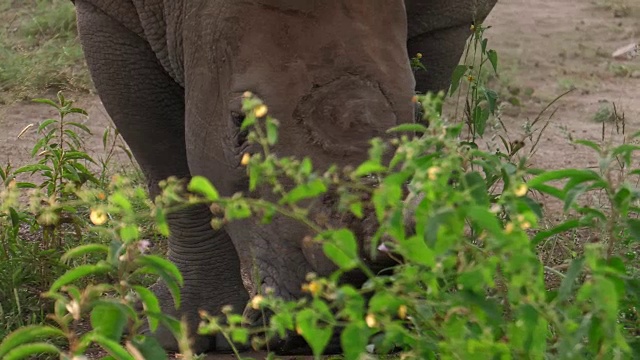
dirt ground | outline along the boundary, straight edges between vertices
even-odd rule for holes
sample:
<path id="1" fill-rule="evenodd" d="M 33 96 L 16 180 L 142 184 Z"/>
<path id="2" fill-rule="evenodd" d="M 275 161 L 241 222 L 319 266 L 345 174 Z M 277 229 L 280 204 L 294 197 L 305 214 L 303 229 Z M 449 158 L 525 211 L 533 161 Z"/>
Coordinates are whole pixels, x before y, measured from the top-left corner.
<path id="1" fill-rule="evenodd" d="M 489 39 L 489 47 L 496 49 L 500 59 L 501 77 L 498 83 L 501 95 L 516 98 L 520 106 L 506 106 L 503 110 L 502 120 L 506 125 L 512 140 L 524 133 L 522 126 L 528 119 L 532 120 L 550 101 L 571 88 L 576 89 L 558 101 L 552 108 L 556 112 L 540 141 L 536 155 L 531 160 L 534 167 L 549 169 L 564 167 L 595 167 L 597 160 L 592 150 L 570 144 L 569 139 L 585 139 L 599 141 L 603 133 L 603 124 L 593 119 L 614 102 L 619 113 L 624 113 L 627 135 L 640 130 L 640 57 L 626 61 L 613 60 L 611 53 L 626 45 L 640 42 L 640 1 L 634 0 L 609 0 L 609 3 L 622 4 L 627 7 L 613 9 L 604 5 L 607 0 L 499 0 L 498 5 L 485 23 L 493 27 L 485 33 Z M 34 133 L 27 134 L 18 140 L 15 136 L 27 125 L 55 115 L 46 106 L 20 103 L 0 108 L 0 164 L 10 161 L 16 166 L 28 160 L 29 148 L 34 142 Z M 99 135 L 110 122 L 97 97 L 84 95 L 78 98 L 77 105 L 86 109 L 90 115 L 84 122 Z M 616 131 L 613 122 L 606 123 L 605 138 L 623 141 L 622 135 L 610 136 Z M 89 144 L 90 151 L 101 152 L 102 145 L 99 136 Z M 206 359 L 229 359 L 229 356 L 211 356 Z M 559 212 L 552 210 L 553 216 L 562 216 Z M 252 354 L 258 358 L 262 355 Z"/>

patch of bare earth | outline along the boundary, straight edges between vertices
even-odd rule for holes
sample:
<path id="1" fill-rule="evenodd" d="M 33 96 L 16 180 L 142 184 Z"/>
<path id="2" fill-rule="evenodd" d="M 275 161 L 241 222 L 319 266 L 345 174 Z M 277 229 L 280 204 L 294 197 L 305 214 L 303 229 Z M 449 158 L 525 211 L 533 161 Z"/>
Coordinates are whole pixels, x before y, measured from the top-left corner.
<path id="1" fill-rule="evenodd" d="M 597 171 L 599 154 L 586 147 L 571 144 L 571 140 L 583 139 L 617 145 L 630 141 L 629 137 L 640 129 L 640 57 L 618 61 L 611 56 L 617 49 L 640 42 L 640 2 L 631 0 L 500 0 L 498 4 L 485 23 L 493 27 L 486 32 L 491 48 L 497 49 L 500 59 L 501 77 L 497 86 L 502 88 L 501 95 L 505 98 L 511 97 L 519 106 L 506 106 L 501 117 L 512 140 L 520 138 L 525 132 L 522 126 L 528 121 L 533 121 L 541 110 L 558 96 L 572 89 L 574 90 L 559 100 L 547 111 L 537 129 L 553 115 L 530 160 L 531 167 L 546 169 L 573 168 L 591 168 Z M 585 243 L 601 240 L 593 232 L 579 231 L 558 241 L 552 241 L 542 246 L 541 255 L 546 264 L 564 272 L 566 264 Z M 545 197 L 538 197 L 544 207 L 547 220 L 551 224 L 564 220 L 561 202 Z M 589 202 L 594 206 L 600 205 L 602 199 L 595 195 Z M 614 103 L 618 114 L 618 122 L 612 121 Z M 534 139 L 526 141 L 525 154 L 531 147 Z M 607 114 L 612 116 L 603 122 Z"/>

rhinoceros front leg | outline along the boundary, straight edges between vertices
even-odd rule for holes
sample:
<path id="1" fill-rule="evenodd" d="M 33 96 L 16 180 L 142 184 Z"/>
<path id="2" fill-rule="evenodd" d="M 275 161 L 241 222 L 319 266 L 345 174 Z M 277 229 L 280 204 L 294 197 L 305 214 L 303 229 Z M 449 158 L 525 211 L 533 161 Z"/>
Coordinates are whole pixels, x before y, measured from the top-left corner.
<path id="1" fill-rule="evenodd" d="M 131 149 L 147 178 L 152 196 L 158 193 L 158 181 L 173 175 L 188 179 L 190 175 L 186 154 L 184 130 L 184 90 L 164 70 L 150 47 L 141 34 L 134 32 L 136 15 L 118 8 L 110 9 L 109 14 L 120 14 L 121 18 L 115 19 L 85 0 L 77 0 L 78 26 L 81 40 L 94 82 L 106 109 Z M 235 248 L 226 232 L 213 230 L 210 225 L 211 214 L 206 206 L 190 208 L 171 215 L 168 220 L 171 232 L 169 243 L 169 256 L 182 272 L 185 282 L 182 292 L 181 310 L 176 311 L 171 298 L 161 284 L 154 286 L 164 311 L 179 317 L 186 316 L 191 334 L 195 334 L 199 321 L 198 310 L 203 309 L 215 314 L 226 304 L 232 305 L 236 311 L 242 311 L 248 299 L 240 275 L 240 264 Z M 217 341 L 211 337 L 195 337 L 194 351 L 206 351 L 215 347 Z M 159 329 L 156 335 L 166 349 L 176 350 L 176 344 L 167 329 Z"/>

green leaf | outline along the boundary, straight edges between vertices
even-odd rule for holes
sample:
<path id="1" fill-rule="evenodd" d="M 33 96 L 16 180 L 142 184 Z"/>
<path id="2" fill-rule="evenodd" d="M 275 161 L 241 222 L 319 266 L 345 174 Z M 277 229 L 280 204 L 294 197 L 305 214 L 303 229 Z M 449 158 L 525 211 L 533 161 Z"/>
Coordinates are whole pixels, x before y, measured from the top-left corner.
<path id="1" fill-rule="evenodd" d="M 311 159 L 309 157 L 305 157 L 301 162 L 299 169 L 300 174 L 304 176 L 309 176 L 313 170 L 313 167 Z"/>
<path id="2" fill-rule="evenodd" d="M 69 250 L 62 256 L 61 261 L 67 263 L 72 259 L 92 253 L 101 252 L 108 253 L 109 249 L 106 245 L 98 244 L 85 244 L 87 245 L 82 245 Z"/>
<path id="3" fill-rule="evenodd" d="M 423 237 L 419 236 L 413 236 L 402 242 L 402 253 L 404 257 L 414 263 L 430 267 L 434 267 L 436 264 L 434 251 L 427 246 L 425 242 Z"/>
<path id="4" fill-rule="evenodd" d="M 262 167 L 260 166 L 253 166 L 249 168 L 249 189 L 250 191 L 254 191 L 257 187 L 258 183 L 262 180 Z"/>
<path id="5" fill-rule="evenodd" d="M 85 125 L 80 123 L 74 122 L 66 122 L 66 125 L 70 125 L 78 128 L 82 130 L 87 133 L 87 134 L 92 135 L 91 130 Z"/>
<path id="6" fill-rule="evenodd" d="M 486 230 L 494 236 L 500 238 L 504 238 L 502 230 L 500 223 L 494 214 L 484 207 L 478 206 L 472 206 L 467 210 L 467 214 L 472 221 L 480 228 Z"/>
<path id="7" fill-rule="evenodd" d="M 119 232 L 121 239 L 126 243 L 128 243 L 139 238 L 139 231 L 137 225 L 127 225 L 123 227 L 122 227 Z"/>
<path id="8" fill-rule="evenodd" d="M 361 354 L 366 353 L 366 347 L 368 344 L 371 331 L 364 322 L 360 321 L 361 322 L 351 322 L 345 327 L 341 334 L 341 345 L 344 353 L 343 355 L 346 360 L 358 360 Z"/>
<path id="9" fill-rule="evenodd" d="M 413 123 L 408 123 L 406 124 L 402 124 L 391 128 L 387 130 L 387 133 L 404 132 L 426 133 L 428 129 L 427 127 L 421 124 Z"/>
<path id="10" fill-rule="evenodd" d="M 138 272 L 151 273 L 159 276 L 163 281 L 169 290 L 174 300 L 175 308 L 179 308 L 181 299 L 180 292 L 180 288 L 183 284 L 183 278 L 176 266 L 169 261 L 160 257 L 153 255 L 146 255 L 136 259 L 136 263 L 144 267 L 136 271 Z"/>
<path id="11" fill-rule="evenodd" d="M 55 119 L 45 119 L 38 127 L 38 133 L 39 133 L 45 129 L 45 128 L 54 123 L 56 123 L 59 121 Z"/>
<path id="12" fill-rule="evenodd" d="M 215 201 L 219 199 L 219 194 L 215 187 L 211 183 L 207 178 L 200 176 L 193 177 L 188 186 L 188 190 L 205 196 L 207 200 L 211 201 Z"/>
<path id="13" fill-rule="evenodd" d="M 141 299 L 145 312 L 152 313 L 160 313 L 161 309 L 159 303 L 159 301 L 153 292 L 145 287 L 137 285 L 134 285 L 133 288 L 137 293 Z M 151 317 L 147 317 L 148 319 L 150 330 L 153 332 L 155 332 L 158 326 L 159 322 L 157 318 Z"/>
<path id="14" fill-rule="evenodd" d="M 103 149 L 107 150 L 107 144 L 110 132 L 111 127 L 109 127 L 104 130 L 102 139 Z"/>
<path id="15" fill-rule="evenodd" d="M 14 171 L 14 174 L 18 174 L 27 172 L 34 173 L 37 171 L 52 171 L 52 168 L 46 165 L 42 164 L 30 164 L 32 165 L 27 165 L 20 168 Z"/>
<path id="16" fill-rule="evenodd" d="M 70 140 L 65 140 L 65 143 L 69 145 L 70 148 L 78 148 L 82 145 L 82 141 L 78 135 L 73 131 L 69 129 L 64 129 L 64 134 L 68 137 L 66 138 Z"/>
<path id="17" fill-rule="evenodd" d="M 616 207 L 621 210 L 626 210 L 627 206 L 628 208 L 629 202 L 633 200 L 632 192 L 625 185 L 618 190 L 614 196 L 613 200 Z"/>
<path id="18" fill-rule="evenodd" d="M 490 50 L 488 51 L 487 52 L 487 56 L 490 62 L 491 63 L 495 73 L 498 74 L 498 69 L 497 71 L 498 65 L 498 55 L 496 51 L 494 50 Z"/>
<path id="19" fill-rule="evenodd" d="M 37 188 L 37 185 L 34 184 L 29 182 L 18 182 L 16 185 L 16 187 L 21 189 L 32 188 Z"/>
<path id="20" fill-rule="evenodd" d="M 574 142 L 575 144 L 579 144 L 590 148 L 594 150 L 598 153 L 600 154 L 602 150 L 600 146 L 600 145 L 593 141 L 585 140 L 579 139 L 581 140 L 575 140 Z"/>
<path id="21" fill-rule="evenodd" d="M 369 312 L 373 313 L 392 314 L 396 314 L 399 307 L 403 302 L 399 297 L 394 294 L 390 292 L 385 291 L 381 291 L 374 294 L 369 301 Z"/>
<path id="22" fill-rule="evenodd" d="M 225 218 L 228 220 L 236 220 L 245 219 L 251 216 L 252 212 L 250 207 L 247 201 L 243 199 L 235 199 L 230 205 L 224 208 L 225 212 Z"/>
<path id="23" fill-rule="evenodd" d="M 35 156 L 42 148 L 47 143 L 48 139 L 44 137 L 39 139 L 38 139 L 34 145 L 31 152 L 31 157 L 35 157 Z"/>
<path id="24" fill-rule="evenodd" d="M 358 219 L 362 219 L 364 217 L 363 206 L 361 202 L 355 202 L 349 205 L 349 209 L 353 215 L 354 214 Z"/>
<path id="25" fill-rule="evenodd" d="M 626 221 L 628 227 L 631 235 L 633 237 L 634 241 L 639 242 L 640 240 L 640 220 L 638 219 L 631 218 L 627 218 Z"/>
<path id="26" fill-rule="evenodd" d="M 539 244 L 540 242 L 553 236 L 567 231 L 573 229 L 578 228 L 582 226 L 581 222 L 576 219 L 574 220 L 569 220 L 564 222 L 559 225 L 552 228 L 548 230 L 539 232 L 534 236 L 532 240 L 532 244 L 535 245 Z"/>
<path id="27" fill-rule="evenodd" d="M 109 197 L 109 201 L 124 210 L 128 211 L 132 211 L 133 208 L 131 203 L 121 192 L 117 192 L 115 193 Z"/>
<path id="28" fill-rule="evenodd" d="M 481 48 L 482 52 L 486 53 L 487 43 L 488 45 L 488 39 L 484 38 L 481 43 Z"/>
<path id="29" fill-rule="evenodd" d="M 48 343 L 40 342 L 38 343 L 33 343 L 19 346 L 15 348 L 5 355 L 2 359 L 5 360 L 14 360 L 30 358 L 34 355 L 39 355 L 47 353 L 55 354 L 59 354 L 60 350 L 55 346 Z"/>
<path id="30" fill-rule="evenodd" d="M 294 330 L 294 325 L 293 314 L 288 312 L 282 312 L 275 314 L 271 317 L 270 322 L 270 327 L 276 331 L 280 337 L 285 337 L 287 330 Z"/>
<path id="31" fill-rule="evenodd" d="M 278 124 L 277 120 L 270 118 L 272 117 L 267 117 L 266 124 L 267 140 L 268 144 L 272 146 L 276 144 L 278 139 Z"/>
<path id="32" fill-rule="evenodd" d="M 80 151 L 69 151 L 65 152 L 65 159 L 68 160 L 85 160 L 90 162 L 96 164 L 95 160 L 85 153 Z"/>
<path id="33" fill-rule="evenodd" d="M 586 184 L 582 184 L 573 186 L 567 191 L 566 190 L 563 209 L 566 212 L 574 205 L 577 198 L 586 191 L 587 191 L 589 186 Z"/>
<path id="34" fill-rule="evenodd" d="M 32 101 L 37 103 L 46 104 L 56 108 L 56 109 L 60 109 L 59 108 L 58 104 L 57 104 L 51 100 L 43 98 L 35 98 L 37 99 L 33 99 Z"/>
<path id="35" fill-rule="evenodd" d="M 111 355 L 118 360 L 134 360 L 134 357 L 128 353 L 128 351 L 124 348 L 117 342 L 96 332 L 91 333 L 91 339 L 98 344 Z"/>
<path id="36" fill-rule="evenodd" d="M 104 302 L 95 306 L 92 310 L 90 315 L 90 319 L 93 330 L 97 333 L 105 337 L 115 341 L 120 341 L 127 321 L 127 317 L 125 312 L 120 307 L 113 303 Z"/>
<path id="37" fill-rule="evenodd" d="M 359 262 L 357 243 L 355 237 L 351 231 L 347 229 L 342 229 L 329 232 L 322 236 L 328 239 L 323 243 L 323 251 L 331 260 L 343 270 L 351 270 L 358 266 Z"/>
<path id="38" fill-rule="evenodd" d="M 322 179 L 316 179 L 307 183 L 301 184 L 297 186 L 289 192 L 280 200 L 279 204 L 292 204 L 304 199 L 310 198 L 314 198 L 326 192 L 327 188 Z"/>
<path id="39" fill-rule="evenodd" d="M 12 226 L 15 227 L 19 226 L 21 222 L 21 218 L 17 211 L 12 207 L 10 207 L 9 210 L 10 217 Z"/>
<path id="40" fill-rule="evenodd" d="M 585 259 L 582 257 L 573 260 L 570 265 L 566 274 L 560 286 L 556 300 L 557 302 L 561 302 L 567 299 L 571 293 L 575 284 L 575 282 L 583 267 Z"/>
<path id="41" fill-rule="evenodd" d="M 248 342 L 249 338 L 249 330 L 245 328 L 234 328 L 231 333 L 231 339 L 234 343 L 241 344 L 245 344 Z"/>
<path id="42" fill-rule="evenodd" d="M 373 160 L 368 160 L 363 163 L 354 171 L 353 176 L 360 177 L 372 174 L 381 173 L 387 171 L 387 168 L 378 162 Z"/>
<path id="43" fill-rule="evenodd" d="M 4 359 L 4 356 L 12 349 L 22 344 L 34 341 L 42 338 L 63 337 L 66 335 L 59 329 L 48 326 L 36 325 L 22 327 L 6 336 L 0 344 L 0 359 Z"/>
<path id="44" fill-rule="evenodd" d="M 131 343 L 134 347 L 138 349 L 143 356 L 144 359 L 151 360 L 164 360 L 168 359 L 167 353 L 165 351 L 158 341 L 155 338 L 147 336 L 141 336 L 133 339 Z"/>
<path id="45" fill-rule="evenodd" d="M 169 274 L 181 285 L 183 284 L 183 277 L 176 265 L 172 262 L 162 257 L 155 255 L 145 255 L 138 259 L 141 263 L 145 265 L 152 264 L 156 267 L 163 270 Z"/>
<path id="46" fill-rule="evenodd" d="M 72 108 L 68 110 L 67 113 L 74 113 L 81 114 L 87 116 L 88 116 L 88 113 L 84 110 L 80 108 Z"/>
<path id="47" fill-rule="evenodd" d="M 479 173 L 475 172 L 465 174 L 464 179 L 465 190 L 469 191 L 475 202 L 479 205 L 485 206 L 489 206 L 490 201 L 485 181 L 483 177 Z"/>
<path id="48" fill-rule="evenodd" d="M 453 72 L 452 77 L 450 91 L 450 96 L 451 96 L 455 93 L 459 86 L 462 78 L 466 73 L 468 69 L 468 65 L 457 65 Z"/>
<path id="49" fill-rule="evenodd" d="M 297 326 L 300 331 L 302 336 L 312 349 L 314 356 L 318 356 L 322 355 L 323 351 L 328 344 L 333 334 L 333 329 L 331 325 L 321 326 L 320 327 L 318 314 L 312 309 L 304 309 L 297 314 L 296 321 Z"/>
<path id="50" fill-rule="evenodd" d="M 106 264 L 98 264 L 96 265 L 82 265 L 75 268 L 69 270 L 61 276 L 51 285 L 50 292 L 56 292 L 63 286 L 79 279 L 90 275 L 94 275 L 103 274 L 108 272 L 112 270 L 112 267 Z"/>
<path id="51" fill-rule="evenodd" d="M 481 136 L 483 135 L 486 128 L 486 123 L 489 118 L 490 114 L 489 109 L 479 105 L 474 108 L 473 120 L 475 131 Z"/>
<path id="52" fill-rule="evenodd" d="M 156 226 L 157 231 L 163 236 L 168 237 L 170 233 L 170 231 L 166 217 L 163 209 L 157 206 L 155 214 Z"/>
<path id="53" fill-rule="evenodd" d="M 172 334 L 175 338 L 179 338 L 183 335 L 181 322 L 177 320 L 171 316 L 160 313 L 154 314 L 149 313 L 148 316 L 152 316 L 158 319 L 162 325 L 168 329 Z"/>
<path id="54" fill-rule="evenodd" d="M 544 354 L 546 349 L 547 343 L 548 323 L 532 305 L 526 305 L 522 308 L 520 317 L 524 323 L 523 329 L 526 329 L 526 339 L 524 348 L 527 354 Z"/>
<path id="55" fill-rule="evenodd" d="M 538 189 L 539 186 L 547 182 L 557 180 L 565 179 L 569 178 L 574 179 L 580 179 L 582 182 L 592 180 L 601 180 L 599 174 L 591 170 L 567 169 L 558 170 L 546 171 L 539 175 L 529 180 L 527 183 L 530 188 Z"/>
<path id="56" fill-rule="evenodd" d="M 488 89 L 484 89 L 484 94 L 487 101 L 489 105 L 489 109 L 488 109 L 491 114 L 495 114 L 495 111 L 497 107 L 497 103 L 498 95 L 494 90 Z"/>

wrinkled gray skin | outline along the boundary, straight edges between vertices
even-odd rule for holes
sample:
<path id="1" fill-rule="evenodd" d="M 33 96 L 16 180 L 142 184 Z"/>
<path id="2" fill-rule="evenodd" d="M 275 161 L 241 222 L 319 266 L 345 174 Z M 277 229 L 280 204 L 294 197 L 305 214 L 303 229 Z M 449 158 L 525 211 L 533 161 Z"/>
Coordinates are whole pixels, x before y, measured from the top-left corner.
<path id="1" fill-rule="evenodd" d="M 253 151 L 238 132 L 241 94 L 249 89 L 266 101 L 272 115 L 281 121 L 280 141 L 274 150 L 280 155 L 310 156 L 318 169 L 326 168 L 330 163 L 355 164 L 365 159 L 369 139 L 400 123 L 414 121 L 414 106 L 411 101 L 414 92 L 448 88 L 450 73 L 459 60 L 473 20 L 483 20 L 497 0 L 91 0 L 75 0 L 80 36 L 92 77 L 106 109 L 131 148 L 149 182 L 152 195 L 158 194 L 158 181 L 174 175 L 186 179 L 196 174 L 208 177 L 224 196 L 247 189 L 246 169 L 239 165 L 242 153 Z M 180 314 L 174 312 L 170 298 L 160 285 L 155 288 L 165 311 L 185 316 L 193 334 L 198 323 L 198 308 L 217 314 L 222 306 L 230 303 L 236 311 L 243 311 L 250 295 L 268 286 L 287 299 L 302 297 L 300 286 L 308 272 L 326 274 L 334 268 L 317 247 L 302 242 L 310 229 L 281 217 L 266 226 L 247 221 L 233 223 L 218 232 L 210 227 L 211 215 L 207 207 L 195 207 L 170 216 L 169 258 L 178 265 L 185 278 Z M 224 350 L 223 341 L 210 337 L 196 337 L 195 351 Z M 421 51 L 428 71 L 414 78 L 407 57 Z M 349 221 L 334 217 L 330 195 L 318 201 L 313 208 L 333 221 Z M 373 230 L 372 219 L 349 223 L 363 239 Z M 177 348 L 165 329 L 156 334 L 166 349 Z M 258 191 L 254 196 L 273 198 L 268 190 Z M 253 278 L 242 281 L 241 268 Z"/>

